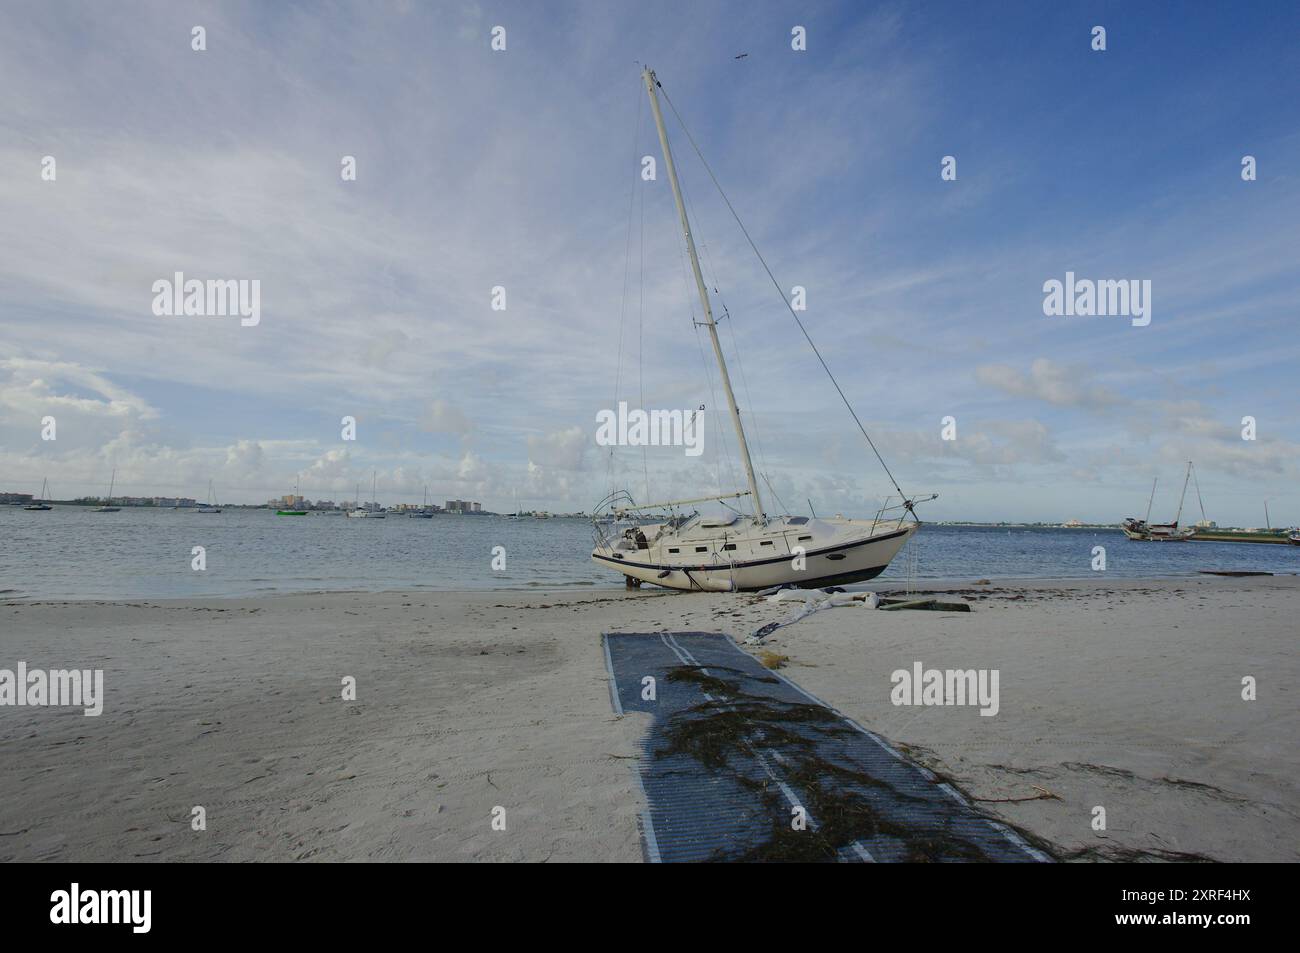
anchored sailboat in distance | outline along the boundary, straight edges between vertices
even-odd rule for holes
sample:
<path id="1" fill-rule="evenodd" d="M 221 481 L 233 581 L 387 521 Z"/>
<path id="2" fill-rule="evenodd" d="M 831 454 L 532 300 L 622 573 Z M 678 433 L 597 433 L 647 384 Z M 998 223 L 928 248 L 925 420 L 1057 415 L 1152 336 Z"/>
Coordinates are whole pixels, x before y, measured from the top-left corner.
<path id="1" fill-rule="evenodd" d="M 359 503 L 359 483 L 357 489 L 357 499 L 353 509 L 347 512 L 347 516 L 351 518 L 363 518 L 382 519 L 386 517 L 386 513 L 378 508 L 376 488 L 377 484 L 377 471 L 372 471 L 372 496 L 376 501 L 367 504 L 367 508 L 362 508 Z M 368 508 L 372 506 L 376 507 L 374 509 Z"/>
<path id="2" fill-rule="evenodd" d="M 204 506 L 197 508 L 196 512 L 202 514 L 220 514 L 223 510 L 216 505 L 213 484 L 210 479 L 209 484 L 207 502 Z"/>
<path id="3" fill-rule="evenodd" d="M 407 513 L 408 518 L 416 518 L 431 519 L 433 515 L 428 509 L 427 488 L 427 483 L 424 487 L 424 498 L 422 508 L 418 510 L 412 510 Z"/>
<path id="4" fill-rule="evenodd" d="M 299 482 L 297 476 L 295 479 L 295 488 L 293 498 L 293 502 L 291 506 L 277 509 L 276 514 L 279 516 L 288 516 L 295 517 L 307 515 L 306 511 L 296 507 L 301 498 L 299 492 Z"/>
<path id="5" fill-rule="evenodd" d="M 1192 537 L 1194 528 L 1180 528 L 1179 524 L 1188 484 L 1192 470 L 1192 464 L 1189 460 L 1179 505 L 1175 520 L 1169 524 L 1148 524 L 1156 483 L 1154 479 L 1146 517 L 1140 520 L 1130 517 L 1123 520 L 1122 529 L 1127 538 L 1137 541 L 1185 541 Z"/>
<path id="6" fill-rule="evenodd" d="M 914 501 L 902 493 L 794 310 L 790 311 L 903 501 L 896 516 L 887 517 L 884 506 L 873 520 L 769 515 L 765 510 L 700 265 L 659 102 L 660 83 L 649 67 L 642 74 L 703 312 L 703 324 L 708 332 L 748 483 L 748 489 L 715 496 L 638 505 L 626 491 L 613 492 L 594 511 L 595 545 L 591 556 L 597 564 L 623 574 L 629 587 L 648 582 L 673 589 L 723 591 L 754 590 L 787 584 L 806 588 L 868 580 L 880 574 L 920 525 L 914 513 Z M 692 504 L 747 498 L 753 515 L 736 512 L 719 519 L 703 519 L 699 512 L 681 509 Z M 641 523 L 636 516 L 668 509 L 678 514 L 661 523 Z"/>
<path id="7" fill-rule="evenodd" d="M 23 509 L 27 511 L 49 511 L 53 508 L 44 501 L 47 499 L 47 479 L 43 479 L 41 494 L 39 498 L 24 506 Z"/>
<path id="8" fill-rule="evenodd" d="M 108 495 L 104 505 L 95 508 L 94 512 L 119 512 L 120 508 L 112 505 L 112 494 L 115 483 L 115 467 L 112 473 Z"/>

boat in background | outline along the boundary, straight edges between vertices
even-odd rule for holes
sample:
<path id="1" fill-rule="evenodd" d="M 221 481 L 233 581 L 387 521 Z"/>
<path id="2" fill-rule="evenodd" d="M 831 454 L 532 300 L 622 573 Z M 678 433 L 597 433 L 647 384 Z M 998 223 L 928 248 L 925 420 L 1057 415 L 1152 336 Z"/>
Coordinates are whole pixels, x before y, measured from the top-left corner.
<path id="1" fill-rule="evenodd" d="M 1154 479 L 1146 517 L 1140 520 L 1131 517 L 1125 518 L 1122 524 L 1122 530 L 1128 539 L 1138 541 L 1171 541 L 1180 542 L 1190 540 L 1195 532 L 1194 528 L 1180 528 L 1180 522 L 1186 491 L 1192 472 L 1192 464 L 1189 460 L 1183 489 L 1175 520 L 1168 524 L 1152 524 L 1148 522 L 1158 478 Z"/>
<path id="2" fill-rule="evenodd" d="M 23 506 L 23 509 L 27 511 L 48 511 L 53 509 L 46 501 L 47 497 L 47 478 L 43 482 L 40 497 L 32 502 Z"/>
<path id="3" fill-rule="evenodd" d="M 377 471 L 372 471 L 372 497 L 376 497 L 376 499 L 370 502 L 363 509 L 359 503 L 359 483 L 357 487 L 357 498 L 353 509 L 346 514 L 350 518 L 359 518 L 382 519 L 386 517 L 386 513 L 378 507 L 376 489 L 377 483 Z M 376 508 L 370 510 L 372 506 Z"/>
<path id="4" fill-rule="evenodd" d="M 196 511 L 201 514 L 219 514 L 223 511 L 216 505 L 213 484 L 210 479 L 206 506 L 199 507 Z"/>
<path id="5" fill-rule="evenodd" d="M 283 508 L 276 511 L 276 516 L 306 516 L 307 512 L 304 510 L 289 508 Z M 299 488 L 299 482 L 297 478 L 295 480 L 295 487 L 293 499 L 296 501 L 300 499 Z"/>
<path id="6" fill-rule="evenodd" d="M 409 511 L 407 514 L 408 518 L 425 519 L 431 519 L 433 515 L 428 509 L 427 488 L 427 483 L 424 487 L 424 498 L 421 510 Z"/>
<path id="7" fill-rule="evenodd" d="M 115 483 L 115 467 L 112 473 L 108 495 L 104 505 L 95 508 L 94 512 L 119 512 L 120 508 L 111 505 L 112 501 L 112 494 Z"/>

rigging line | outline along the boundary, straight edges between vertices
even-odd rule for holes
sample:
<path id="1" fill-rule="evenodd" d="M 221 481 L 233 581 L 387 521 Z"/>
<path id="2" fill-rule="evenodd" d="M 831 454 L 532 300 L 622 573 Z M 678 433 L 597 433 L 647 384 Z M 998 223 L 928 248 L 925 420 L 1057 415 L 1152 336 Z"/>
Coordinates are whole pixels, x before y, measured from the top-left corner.
<path id="1" fill-rule="evenodd" d="M 767 473 L 762 474 L 765 483 L 769 491 L 783 511 L 783 515 L 789 516 L 790 512 L 775 490 L 771 483 Z"/>
<path id="2" fill-rule="evenodd" d="M 710 406 L 716 408 L 718 404 L 713 378 L 712 365 L 706 356 L 700 334 L 700 323 L 696 319 L 693 302 L 695 298 L 690 289 L 691 282 L 687 275 L 684 238 L 679 235 L 676 242 L 683 285 L 691 317 L 692 327 L 705 376 L 710 392 Z M 713 418 L 715 439 L 723 451 L 715 457 L 715 482 L 718 492 L 722 492 L 721 471 L 722 463 L 725 459 L 730 485 L 736 485 L 736 476 L 729 449 L 720 421 L 716 416 Z"/>
<path id="3" fill-rule="evenodd" d="M 734 327 L 735 321 L 728 321 L 728 334 L 731 340 L 732 348 L 740 374 L 747 404 L 749 408 L 749 418 L 754 436 L 761 464 L 764 469 L 768 468 L 765 453 L 765 447 L 758 422 L 754 404 L 747 381 L 747 377 Z"/>
<path id="4" fill-rule="evenodd" d="M 1195 485 L 1199 504 L 1202 515 L 1202 522 L 1206 522 L 1207 518 L 1204 507 L 1199 486 L 1199 478 L 1193 466 L 1192 471 L 1193 478 Z"/>
<path id="5" fill-rule="evenodd" d="M 768 466 L 761 429 L 758 424 L 757 414 L 748 384 L 744 364 L 734 326 L 735 322 L 730 314 L 721 291 L 715 267 L 712 262 L 709 244 L 703 238 L 698 217 L 692 213 L 692 219 L 695 223 L 695 234 L 700 237 L 700 245 L 703 250 L 705 266 L 709 271 L 714 293 L 718 298 L 725 317 L 732 320 L 727 321 L 727 331 L 740 375 L 749 413 L 750 429 L 753 434 L 762 469 L 766 470 Z M 688 210 L 692 207 L 684 186 L 679 182 Z"/>
<path id="6" fill-rule="evenodd" d="M 681 179 L 679 174 L 679 188 L 690 219 L 693 223 L 692 231 L 704 253 L 704 266 L 708 271 L 711 279 L 710 283 L 726 318 L 731 317 L 719 288 L 716 271 L 712 263 L 709 246 L 702 233 L 700 219 L 695 213 L 687 186 Z M 764 446 L 753 410 L 754 404 L 749 390 L 742 360 L 734 329 L 734 320 L 728 320 L 727 324 L 736 363 L 739 369 L 747 405 L 750 410 L 750 423 L 749 430 L 753 435 L 762 467 L 767 468 Z M 685 258 L 682 252 L 683 274 L 685 276 Z M 734 483 L 735 476 L 733 471 L 731 477 Z M 728 462 L 730 468 L 730 456 Z M 698 325 L 696 331 L 698 336 Z"/>
<path id="7" fill-rule="evenodd" d="M 902 490 L 827 364 L 756 245 L 685 124 L 670 97 L 660 83 L 660 89 L 688 140 L 747 240 L 797 324 L 802 333 L 820 362 L 849 412 L 894 487 L 903 496 L 905 509 L 915 517 L 913 503 Z"/>
<path id="8" fill-rule="evenodd" d="M 632 159 L 631 166 L 633 170 L 629 192 L 629 206 L 627 232 L 625 246 L 625 268 L 622 294 L 620 302 L 619 342 L 616 363 L 616 377 L 612 407 L 617 407 L 621 384 L 621 376 L 626 318 L 628 285 L 630 274 L 630 254 L 632 231 L 632 213 L 634 208 L 637 189 L 636 157 L 643 97 L 638 89 L 636 116 L 632 141 Z M 607 477 L 610 481 L 610 493 L 614 492 L 614 462 L 617 443 L 610 446 L 607 467 Z"/>

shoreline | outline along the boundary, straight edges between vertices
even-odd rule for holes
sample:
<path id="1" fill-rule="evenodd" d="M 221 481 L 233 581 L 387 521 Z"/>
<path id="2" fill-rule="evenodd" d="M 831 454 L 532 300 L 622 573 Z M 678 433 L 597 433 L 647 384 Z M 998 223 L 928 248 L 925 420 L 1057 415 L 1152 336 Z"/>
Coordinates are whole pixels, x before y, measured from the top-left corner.
<path id="1" fill-rule="evenodd" d="M 109 599 L 90 597 L 27 597 L 11 595 L 15 590 L 0 590 L 0 606 L 68 604 L 123 605 L 145 602 L 160 604 L 218 601 L 251 601 L 308 596 L 367 596 L 400 595 L 430 597 L 438 595 L 545 594 L 554 595 L 596 593 L 637 595 L 696 595 L 700 594 L 646 585 L 640 592 L 629 592 L 620 582 L 482 588 L 458 588 L 324 589 L 278 590 L 248 594 L 177 596 L 140 596 Z M 941 594 L 976 588 L 992 591 L 1001 588 L 1034 589 L 1049 587 L 1062 588 L 1122 589 L 1166 583 L 1221 579 L 1252 580 L 1300 578 L 1299 568 L 1296 572 L 1246 571 L 1236 575 L 1206 571 L 1189 574 L 1096 577 L 1102 575 L 1071 577 L 1004 577 L 988 576 L 975 579 L 946 577 L 914 577 L 910 589 L 905 579 L 879 579 L 838 588 L 851 593 L 872 592 L 891 595 L 904 592 Z M 757 596 L 751 592 L 714 594 L 725 596 Z"/>

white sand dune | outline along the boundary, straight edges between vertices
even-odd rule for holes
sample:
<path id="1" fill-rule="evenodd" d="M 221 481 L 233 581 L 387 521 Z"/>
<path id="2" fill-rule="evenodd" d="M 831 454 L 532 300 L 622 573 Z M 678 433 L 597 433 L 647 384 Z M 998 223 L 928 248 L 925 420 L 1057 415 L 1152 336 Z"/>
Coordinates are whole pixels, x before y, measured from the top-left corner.
<path id="1" fill-rule="evenodd" d="M 743 637 L 791 610 L 750 596 L 644 592 L 337 594 L 238 600 L 0 604 L 0 666 L 103 668 L 106 690 L 104 713 L 95 719 L 76 709 L 0 707 L 0 860 L 562 860 L 637 861 L 639 800 L 630 769 L 643 722 L 613 717 L 599 638 L 601 631 L 708 630 Z M 995 813 L 1081 857 L 1198 854 L 1221 860 L 1300 860 L 1295 639 L 1300 611 L 1300 579 L 1270 578 L 968 585 L 950 599 L 972 599 L 973 614 L 829 609 L 777 632 L 765 646 L 791 658 L 784 674 L 984 799 L 1025 798 L 1046 789 L 1055 799 L 986 802 Z M 892 706 L 890 673 L 918 661 L 935 668 L 998 668 L 1001 711 L 989 719 L 972 708 Z M 1241 678 L 1258 679 L 1258 701 L 1241 700 Z M 357 702 L 341 699 L 343 677 L 357 679 Z M 1092 830 L 1092 809 L 1106 807 L 1107 831 Z M 190 829 L 195 805 L 206 809 L 207 830 Z M 505 831 L 491 828 L 496 807 L 505 808 Z"/>

